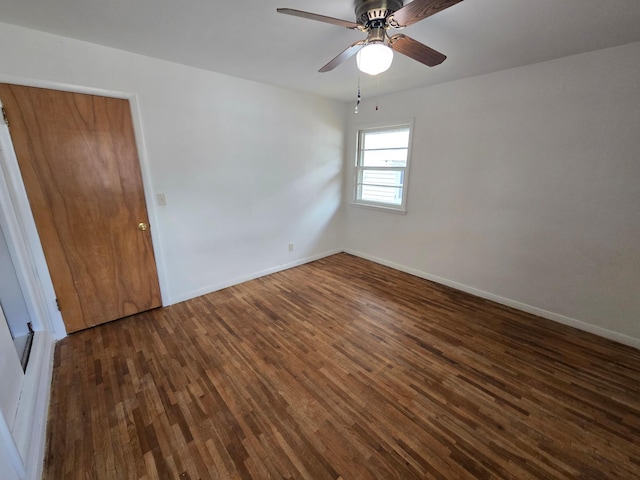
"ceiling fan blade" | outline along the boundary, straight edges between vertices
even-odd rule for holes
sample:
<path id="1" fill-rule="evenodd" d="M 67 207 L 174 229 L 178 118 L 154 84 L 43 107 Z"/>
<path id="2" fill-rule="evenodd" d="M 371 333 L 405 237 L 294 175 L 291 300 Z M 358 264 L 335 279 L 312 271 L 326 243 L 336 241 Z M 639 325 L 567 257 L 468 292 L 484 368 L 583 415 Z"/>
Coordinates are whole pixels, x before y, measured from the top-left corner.
<path id="1" fill-rule="evenodd" d="M 277 12 L 289 15 L 296 16 L 309 19 L 344 27 L 349 29 L 360 30 L 364 27 L 359 24 L 352 22 L 335 18 L 317 14 L 288 8 L 278 8 Z"/>
<path id="2" fill-rule="evenodd" d="M 415 0 L 396 11 L 390 16 L 389 25 L 403 27 L 410 25 L 461 2 L 463 0 Z"/>
<path id="3" fill-rule="evenodd" d="M 443 54 L 403 34 L 396 34 L 389 39 L 389 46 L 394 50 L 430 67 L 441 64 L 447 57 Z"/>
<path id="4" fill-rule="evenodd" d="M 332 70 L 349 58 L 356 54 L 366 43 L 365 39 L 360 41 L 356 42 L 348 47 L 346 49 L 320 69 L 319 72 L 324 73 Z"/>

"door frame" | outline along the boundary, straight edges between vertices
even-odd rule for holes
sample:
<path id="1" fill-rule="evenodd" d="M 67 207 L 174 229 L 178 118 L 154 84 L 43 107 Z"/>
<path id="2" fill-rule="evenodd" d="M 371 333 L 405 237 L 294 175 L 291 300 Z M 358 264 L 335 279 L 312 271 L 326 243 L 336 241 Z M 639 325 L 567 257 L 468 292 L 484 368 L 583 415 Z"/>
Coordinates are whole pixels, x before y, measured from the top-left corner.
<path id="1" fill-rule="evenodd" d="M 16 224 L 9 226 L 11 241 L 23 239 L 22 245 L 25 251 L 21 258 L 31 258 L 21 263 L 17 268 L 19 276 L 30 278 L 27 289 L 35 292 L 40 291 L 41 295 L 34 294 L 27 297 L 28 308 L 34 309 L 34 319 L 38 324 L 35 329 L 47 330 L 57 339 L 64 338 L 67 334 L 62 317 L 56 306 L 56 297 L 40 240 L 35 224 L 16 156 L 10 138 L 5 133 L 7 128 L 1 128 L 0 133 L 0 143 L 3 153 L 0 177 L 0 196 L 4 205 L 7 196 L 10 201 L 9 206 L 17 220 Z M 0 74 L 0 82 L 85 94 L 109 97 L 129 100 L 133 126 L 141 173 L 144 193 L 149 219 L 152 226 L 150 230 L 163 307 L 167 305 L 168 293 L 163 256 L 158 230 L 158 217 L 154 197 L 148 159 L 144 137 L 138 97 L 136 93 L 112 90 L 65 83 L 33 79 Z M 29 271 L 35 272 L 35 278 L 29 275 Z"/>

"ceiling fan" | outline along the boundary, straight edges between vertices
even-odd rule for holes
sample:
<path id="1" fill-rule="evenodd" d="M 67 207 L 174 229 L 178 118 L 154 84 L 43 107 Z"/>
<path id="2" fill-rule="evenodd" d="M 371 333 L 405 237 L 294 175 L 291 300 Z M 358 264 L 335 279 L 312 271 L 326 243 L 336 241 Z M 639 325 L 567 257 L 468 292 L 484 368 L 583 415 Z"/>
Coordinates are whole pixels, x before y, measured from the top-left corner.
<path id="1" fill-rule="evenodd" d="M 438 65 L 446 59 L 445 55 L 403 34 L 388 35 L 387 31 L 391 28 L 397 29 L 406 27 L 454 5 L 463 0 L 414 0 L 403 7 L 403 0 L 354 0 L 356 21 L 352 22 L 322 15 L 288 8 L 278 8 L 277 12 L 332 24 L 368 33 L 367 38 L 352 44 L 321 68 L 318 72 L 329 72 L 357 53 L 358 68 L 365 73 L 376 75 L 385 71 L 390 67 L 394 50 L 430 67 Z"/>

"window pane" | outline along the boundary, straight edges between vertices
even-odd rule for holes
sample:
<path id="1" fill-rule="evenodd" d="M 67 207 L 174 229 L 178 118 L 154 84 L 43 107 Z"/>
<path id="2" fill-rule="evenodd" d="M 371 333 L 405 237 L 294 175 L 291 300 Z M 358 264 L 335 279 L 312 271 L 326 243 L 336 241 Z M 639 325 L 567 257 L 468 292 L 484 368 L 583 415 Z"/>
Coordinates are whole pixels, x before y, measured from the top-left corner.
<path id="1" fill-rule="evenodd" d="M 363 144 L 363 148 L 367 150 L 372 149 L 399 148 L 407 148 L 409 140 L 409 128 L 403 128 L 399 129 L 380 131 L 364 132 Z"/>
<path id="2" fill-rule="evenodd" d="M 384 187 L 365 185 L 360 186 L 361 200 L 371 202 L 390 204 L 398 206 L 402 204 L 402 188 L 398 187 Z"/>
<path id="3" fill-rule="evenodd" d="M 368 185 L 389 186 L 398 187 L 402 187 L 403 171 L 367 170 L 363 170 L 361 179 L 361 183 Z"/>
<path id="4" fill-rule="evenodd" d="M 391 150 L 381 150 L 363 151 L 362 166 L 375 167 L 394 166 L 401 167 L 405 167 L 406 164 L 408 149 L 395 149 Z"/>
<path id="5" fill-rule="evenodd" d="M 361 202 L 373 206 L 389 206 L 399 210 L 404 207 L 403 196 L 407 180 L 406 175 L 409 162 L 409 148 L 410 126 L 404 125 L 387 128 L 379 128 L 359 131 L 358 147 L 355 172 L 356 176 L 355 203 Z"/>

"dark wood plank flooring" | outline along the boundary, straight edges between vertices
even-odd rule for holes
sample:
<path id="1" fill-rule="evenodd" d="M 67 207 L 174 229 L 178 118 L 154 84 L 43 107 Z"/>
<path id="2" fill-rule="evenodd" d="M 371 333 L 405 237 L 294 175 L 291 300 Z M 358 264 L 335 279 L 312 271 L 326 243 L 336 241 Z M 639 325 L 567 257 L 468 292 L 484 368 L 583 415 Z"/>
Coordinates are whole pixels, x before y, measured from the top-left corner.
<path id="1" fill-rule="evenodd" d="M 155 310 L 71 335 L 56 345 L 45 470 L 45 479 L 342 479 L 587 479 L 640 478 L 640 351 L 344 254 L 340 254 L 166 308 Z"/>

